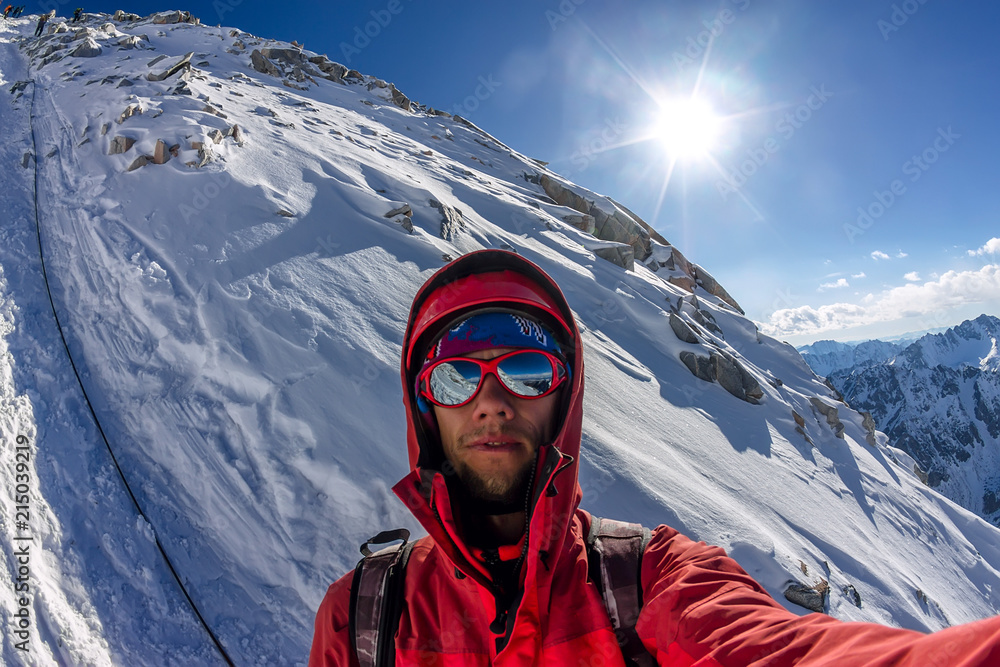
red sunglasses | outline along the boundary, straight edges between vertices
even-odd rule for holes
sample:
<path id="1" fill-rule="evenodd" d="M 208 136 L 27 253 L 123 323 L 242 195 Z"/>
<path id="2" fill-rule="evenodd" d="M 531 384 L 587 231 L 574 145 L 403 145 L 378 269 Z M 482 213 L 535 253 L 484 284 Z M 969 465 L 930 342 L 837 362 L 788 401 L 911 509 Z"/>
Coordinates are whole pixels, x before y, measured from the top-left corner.
<path id="1" fill-rule="evenodd" d="M 515 351 L 487 360 L 465 357 L 453 357 L 436 361 L 421 372 L 419 379 L 420 394 L 439 407 L 459 407 L 468 403 L 476 396 L 486 375 L 493 374 L 505 389 L 518 398 L 535 399 L 550 395 L 569 376 L 565 363 L 553 354 L 543 350 L 525 349 Z"/>

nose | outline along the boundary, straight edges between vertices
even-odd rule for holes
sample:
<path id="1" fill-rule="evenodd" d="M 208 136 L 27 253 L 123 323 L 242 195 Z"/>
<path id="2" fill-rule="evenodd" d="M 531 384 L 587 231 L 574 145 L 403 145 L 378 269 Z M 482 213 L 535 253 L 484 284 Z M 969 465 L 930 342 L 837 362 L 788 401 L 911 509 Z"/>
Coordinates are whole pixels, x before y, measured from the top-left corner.
<path id="1" fill-rule="evenodd" d="M 487 419 L 496 417 L 504 421 L 508 421 L 514 418 L 514 408 L 513 397 L 493 374 L 488 374 L 481 382 L 481 386 L 475 398 L 475 414 L 477 419 Z"/>

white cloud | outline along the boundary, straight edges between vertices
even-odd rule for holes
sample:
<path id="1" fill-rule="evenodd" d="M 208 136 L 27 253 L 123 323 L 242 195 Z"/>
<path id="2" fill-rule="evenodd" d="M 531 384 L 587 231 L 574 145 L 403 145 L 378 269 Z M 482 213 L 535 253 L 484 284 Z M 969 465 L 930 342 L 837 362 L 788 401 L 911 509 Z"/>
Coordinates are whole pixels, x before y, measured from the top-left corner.
<path id="1" fill-rule="evenodd" d="M 973 256 L 991 254 L 1000 254 L 1000 238 L 992 238 L 977 250 L 968 250 L 968 255 Z"/>
<path id="2" fill-rule="evenodd" d="M 890 256 L 884 252 L 876 250 L 871 253 L 871 257 L 876 260 L 886 260 L 890 259 Z"/>
<path id="3" fill-rule="evenodd" d="M 827 289 L 832 289 L 849 287 L 848 281 L 844 278 L 840 278 L 835 282 L 825 283 L 820 285 L 819 290 L 820 291 Z"/>
<path id="4" fill-rule="evenodd" d="M 896 256 L 897 259 L 901 259 L 906 257 L 909 255 L 903 251 L 899 251 Z"/>
<path id="5" fill-rule="evenodd" d="M 762 326 L 763 332 L 776 336 L 812 334 L 917 316 L 935 316 L 944 310 L 964 305 L 1000 300 L 1000 264 L 990 264 L 973 271 L 947 271 L 936 280 L 919 284 L 915 282 L 891 289 L 877 295 L 869 295 L 862 299 L 861 304 L 837 303 L 818 307 L 806 306 L 778 310 L 771 315 L 770 321 Z"/>
<path id="6" fill-rule="evenodd" d="M 913 271 L 906 273 L 903 277 L 904 279 L 911 282 L 916 282 L 921 280 L 921 279 L 917 271 Z"/>
<path id="7" fill-rule="evenodd" d="M 851 278 L 855 279 L 859 279 L 864 278 L 867 276 L 866 275 L 863 271 L 856 274 L 852 274 Z"/>

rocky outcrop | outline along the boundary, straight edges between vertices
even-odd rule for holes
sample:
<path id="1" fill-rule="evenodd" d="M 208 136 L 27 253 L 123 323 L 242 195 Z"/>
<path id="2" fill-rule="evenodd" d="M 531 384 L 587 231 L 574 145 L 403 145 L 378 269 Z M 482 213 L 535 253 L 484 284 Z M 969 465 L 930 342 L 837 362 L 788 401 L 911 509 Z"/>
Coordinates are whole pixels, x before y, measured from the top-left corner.
<path id="1" fill-rule="evenodd" d="M 829 586 L 824 580 L 819 585 L 811 587 L 796 583 L 788 586 L 784 592 L 785 598 L 791 602 L 814 612 L 821 613 L 825 612 L 826 601 L 828 596 Z"/>
<path id="2" fill-rule="evenodd" d="M 596 225 L 593 216 L 585 213 L 564 215 L 562 218 L 563 221 L 582 231 L 589 234 L 594 235 L 596 230 Z"/>
<path id="3" fill-rule="evenodd" d="M 153 161 L 152 156 L 140 155 L 131 163 L 127 170 L 130 172 L 138 169 Z"/>
<path id="4" fill-rule="evenodd" d="M 112 20 L 118 22 L 133 22 L 141 20 L 142 17 L 136 14 L 124 12 L 123 10 L 118 10 L 112 15 Z"/>
<path id="5" fill-rule="evenodd" d="M 450 206 L 435 199 L 430 199 L 429 204 L 440 211 L 442 217 L 440 234 L 441 238 L 450 241 L 454 240 L 458 233 L 465 229 L 465 222 L 461 210 Z"/>
<path id="6" fill-rule="evenodd" d="M 176 58 L 165 58 L 159 57 L 151 61 L 148 65 L 151 67 L 163 61 L 167 61 L 167 66 L 158 71 L 147 74 L 146 78 L 150 81 L 162 81 L 172 76 L 178 72 L 190 67 L 190 60 L 194 53 L 190 52 L 183 56 Z"/>
<path id="7" fill-rule="evenodd" d="M 735 358 L 720 350 L 711 349 L 707 356 L 686 350 L 680 353 L 680 359 L 684 364 L 696 377 L 709 382 L 717 382 L 731 394 L 751 404 L 758 404 L 763 397 L 763 393 L 758 382 Z"/>
<path id="8" fill-rule="evenodd" d="M 403 215 L 407 217 L 412 217 L 412 209 L 409 204 L 404 204 L 401 206 L 393 209 L 386 213 L 385 216 L 387 218 L 392 218 L 398 215 Z"/>
<path id="9" fill-rule="evenodd" d="M 391 83 L 386 82 L 380 79 L 375 78 L 371 78 L 367 86 L 369 90 L 381 89 L 387 92 L 389 98 L 393 104 L 406 111 L 411 111 L 411 101 Z"/>
<path id="10" fill-rule="evenodd" d="M 696 264 L 691 262 L 675 247 L 668 244 L 662 245 L 657 242 L 653 244 L 653 251 L 648 259 L 644 263 L 651 271 L 658 272 L 664 268 L 668 274 L 666 281 L 686 291 L 694 293 L 696 288 L 700 288 L 731 306 L 741 314 L 745 314 L 742 308 L 716 280 L 706 271 Z"/>
<path id="11" fill-rule="evenodd" d="M 256 49 L 251 54 L 251 65 L 253 69 L 261 73 L 277 77 L 282 75 L 281 71 L 277 67 L 271 60 L 264 56 L 260 50 Z"/>
<path id="12" fill-rule="evenodd" d="M 628 244 L 633 248 L 635 260 L 644 261 L 651 253 L 649 232 L 621 208 L 609 200 L 605 200 L 603 209 L 597 202 L 587 199 L 562 183 L 542 173 L 538 178 L 537 182 L 551 199 L 559 204 L 591 217 L 594 222 L 594 236 L 602 240 Z"/>
<path id="13" fill-rule="evenodd" d="M 829 404 L 818 397 L 810 397 L 810 402 L 813 408 L 826 419 L 826 423 L 833 429 L 835 437 L 843 439 L 844 435 L 845 426 L 839 418 L 839 411 L 837 407 Z"/>
<path id="14" fill-rule="evenodd" d="M 870 412 L 864 411 L 859 411 L 863 418 L 863 423 L 862 425 L 866 432 L 866 441 L 870 446 L 875 447 L 877 444 L 875 433 L 876 433 L 877 426 Z"/>
<path id="15" fill-rule="evenodd" d="M 678 339 L 684 342 L 692 344 L 696 344 L 701 342 L 691 327 L 679 316 L 675 313 L 671 312 L 669 318 L 670 327 Z"/>
<path id="16" fill-rule="evenodd" d="M 127 106 L 120 116 L 116 120 L 117 124 L 122 124 L 129 118 L 135 115 L 143 113 L 142 106 L 138 103 L 134 103 Z"/>
<path id="17" fill-rule="evenodd" d="M 408 233 L 413 233 L 412 214 L 412 207 L 408 204 L 404 203 L 403 205 L 393 209 L 385 214 L 385 218 L 392 218 L 402 226 Z"/>
<path id="18" fill-rule="evenodd" d="M 649 233 L 650 238 L 664 245 L 669 245 L 669 243 L 657 232 L 640 217 L 632 211 L 619 202 L 609 197 L 609 201 L 629 215 L 632 219 L 644 228 Z M 542 163 L 543 165 L 548 163 Z"/>
<path id="19" fill-rule="evenodd" d="M 338 63 L 331 61 L 324 55 L 310 55 L 298 48 L 262 47 L 251 52 L 251 65 L 256 71 L 272 76 L 289 79 L 300 84 L 320 78 L 339 83 L 359 83 L 366 82 L 369 91 L 383 91 L 386 99 L 396 106 L 407 111 L 412 111 L 412 101 L 393 85 L 375 77 L 367 77 Z M 302 88 L 286 80 L 284 85 L 295 88 Z"/>
<path id="20" fill-rule="evenodd" d="M 605 242 L 596 247 L 588 247 L 596 256 L 617 265 L 628 271 L 634 271 L 634 250 L 632 246 L 624 243 Z"/>
<path id="21" fill-rule="evenodd" d="M 150 22 L 159 25 L 164 25 L 182 23 L 186 23 L 196 25 L 200 25 L 200 19 L 192 16 L 189 12 L 185 11 L 174 10 L 172 11 L 161 12 L 153 15 Z"/>
<path id="22" fill-rule="evenodd" d="M 81 44 L 69 54 L 73 57 L 90 58 L 99 56 L 102 52 L 100 45 L 92 38 L 88 36 Z"/>
<path id="23" fill-rule="evenodd" d="M 120 154 L 127 152 L 135 143 L 135 139 L 125 136 L 119 135 L 112 139 L 109 151 L 109 155 Z"/>
<path id="24" fill-rule="evenodd" d="M 316 66 L 330 80 L 340 83 L 348 71 L 348 68 L 338 63 L 331 61 L 325 55 L 321 56 L 311 56 L 308 61 Z"/>
<path id="25" fill-rule="evenodd" d="M 157 140 L 154 150 L 153 161 L 154 164 L 165 164 L 170 158 L 169 148 L 163 140 Z"/>

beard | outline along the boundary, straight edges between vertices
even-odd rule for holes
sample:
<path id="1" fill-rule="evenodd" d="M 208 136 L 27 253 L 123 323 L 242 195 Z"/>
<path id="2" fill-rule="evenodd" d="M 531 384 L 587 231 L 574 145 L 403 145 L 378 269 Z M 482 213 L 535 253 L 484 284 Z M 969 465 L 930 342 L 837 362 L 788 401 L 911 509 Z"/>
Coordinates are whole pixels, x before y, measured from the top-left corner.
<path id="1" fill-rule="evenodd" d="M 533 444 L 533 455 L 526 459 L 523 464 L 512 470 L 477 470 L 461 459 L 451 462 L 455 474 L 449 477 L 455 482 L 453 491 L 465 511 L 476 514 L 495 515 L 512 513 L 525 510 L 534 475 L 541 438 L 539 433 L 523 431 L 519 429 L 501 428 L 500 434 L 514 437 Z M 480 430 L 463 437 L 464 441 L 471 441 L 483 435 Z"/>
<path id="2" fill-rule="evenodd" d="M 490 514 L 507 513 L 523 510 L 533 475 L 536 457 L 532 457 L 525 464 L 515 471 L 503 473 L 481 473 L 464 464 L 455 466 L 456 474 L 463 487 L 463 495 L 466 499 L 480 504 L 486 509 L 496 510 L 501 509 L 505 511 L 493 511 L 485 512 Z"/>

